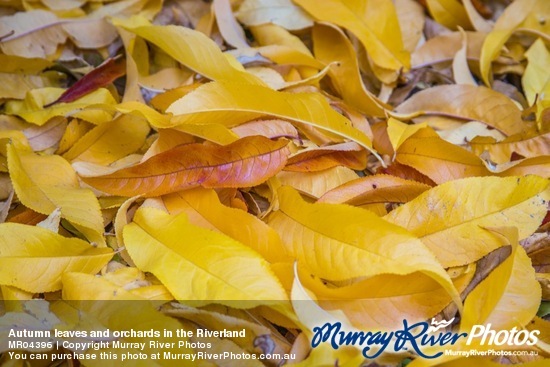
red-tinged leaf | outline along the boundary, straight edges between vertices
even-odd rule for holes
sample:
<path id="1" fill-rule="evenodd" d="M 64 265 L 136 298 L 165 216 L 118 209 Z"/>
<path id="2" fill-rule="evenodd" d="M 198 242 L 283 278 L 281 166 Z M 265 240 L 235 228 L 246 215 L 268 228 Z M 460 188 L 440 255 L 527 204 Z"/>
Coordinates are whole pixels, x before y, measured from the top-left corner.
<path id="1" fill-rule="evenodd" d="M 58 103 L 66 103 L 74 101 L 96 90 L 109 84 L 126 73 L 126 63 L 125 58 L 117 57 L 108 59 L 96 68 L 84 76 L 68 89 L 55 101 L 44 106 L 46 108 Z"/>
<path id="2" fill-rule="evenodd" d="M 410 201 L 423 192 L 431 188 L 431 186 L 416 181 L 408 180 L 389 175 L 380 175 L 378 174 L 357 179 L 346 183 L 324 194 L 319 200 L 319 202 L 332 203 L 338 204 L 343 203 L 359 206 L 364 204 L 385 203 L 404 203 Z"/>
<path id="3" fill-rule="evenodd" d="M 104 176 L 88 177 L 82 177 L 83 181 L 97 189 L 113 195 L 130 196 L 140 195 L 152 197 L 200 186 L 207 188 L 242 187 L 255 186 L 265 181 L 277 173 L 285 166 L 289 152 L 286 146 L 289 141 L 281 140 L 273 141 L 261 136 L 253 136 L 240 139 L 235 142 L 225 146 L 221 146 L 210 144 L 191 144 L 179 146 L 154 156 L 142 163 Z"/>
<path id="4" fill-rule="evenodd" d="M 403 164 L 397 162 L 393 162 L 391 165 L 386 168 L 381 168 L 376 172 L 379 174 L 386 174 L 402 178 L 408 180 L 413 180 L 431 186 L 436 186 L 435 182 L 428 177 L 417 170 L 413 168 Z"/>
<path id="5" fill-rule="evenodd" d="M 367 164 L 367 154 L 365 150 L 355 142 L 346 142 L 348 143 L 337 144 L 329 146 L 304 150 L 299 152 L 288 159 L 288 163 L 284 170 L 288 171 L 303 172 L 311 172 L 320 171 L 338 166 L 346 166 L 355 170 L 364 170 Z"/>

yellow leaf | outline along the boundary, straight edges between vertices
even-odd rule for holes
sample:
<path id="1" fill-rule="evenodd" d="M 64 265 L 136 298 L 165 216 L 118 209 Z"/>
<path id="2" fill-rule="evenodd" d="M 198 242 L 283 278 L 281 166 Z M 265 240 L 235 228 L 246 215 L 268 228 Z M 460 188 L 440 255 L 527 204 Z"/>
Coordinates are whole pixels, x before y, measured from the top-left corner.
<path id="1" fill-rule="evenodd" d="M 382 81 L 388 84 L 395 81 L 401 68 L 408 69 L 410 65 L 410 55 L 404 48 L 397 16 L 393 2 L 389 0 L 370 1 L 360 0 L 347 1 L 337 0 L 326 0 L 321 3 L 313 0 L 294 0 L 294 2 L 303 8 L 318 20 L 330 22 L 349 30 L 361 41 L 374 65 L 381 69 L 390 70 L 391 74 L 381 73 L 377 75 Z"/>
<path id="2" fill-rule="evenodd" d="M 495 177 L 469 178 L 445 183 L 423 193 L 413 200 L 394 210 L 385 217 L 389 222 L 402 226 L 421 239 L 444 267 L 460 266 L 474 262 L 502 245 L 502 241 L 481 227 L 514 226 L 518 228 L 520 239 L 526 238 L 536 230 L 546 214 L 546 201 L 550 199 L 549 180 L 536 176 L 499 178 Z"/>
<path id="3" fill-rule="evenodd" d="M 332 109 L 324 97 L 316 93 L 298 93 L 278 92 L 262 86 L 254 85 L 243 85 L 232 83 L 224 83 L 212 82 L 198 88 L 170 105 L 167 111 L 175 115 L 170 122 L 162 126 L 155 125 L 160 128 L 174 127 L 180 124 L 205 124 L 216 120 L 230 126 L 234 126 L 259 117 L 267 115 L 291 120 L 295 122 L 313 126 L 355 141 L 372 152 L 372 144 L 369 138 L 359 130 L 352 127 L 350 121 Z"/>
<path id="4" fill-rule="evenodd" d="M 52 310 L 73 329 L 82 329 L 81 323 L 87 325 L 89 330 L 109 330 L 111 338 L 113 331 L 158 332 L 159 336 L 143 337 L 122 336 L 116 339 L 123 343 L 121 347 L 113 347 L 113 342 L 109 342 L 109 348 L 97 349 L 90 349 L 85 353 L 97 355 L 95 360 L 87 360 L 85 365 L 93 367 L 110 367 L 189 366 L 195 366 L 191 361 L 173 360 L 131 359 L 121 360 L 121 356 L 128 353 L 134 354 L 142 352 L 149 356 L 158 352 L 159 348 L 155 348 L 150 342 L 173 343 L 164 345 L 162 352 L 178 354 L 191 352 L 191 348 L 187 347 L 185 343 L 188 339 L 177 335 L 177 331 L 182 330 L 181 325 L 178 321 L 162 314 L 154 307 L 154 303 L 147 301 L 102 277 L 74 272 L 63 275 L 63 297 L 66 301 L 52 305 Z M 102 352 L 118 355 L 118 359 L 104 359 L 99 357 Z M 145 343 L 145 348 L 135 347 L 134 343 Z M 172 336 L 166 336 L 164 330 L 169 332 Z M 70 325 L 69 320 L 77 325 Z M 132 343 L 126 347 L 126 343 Z"/>
<path id="5" fill-rule="evenodd" d="M 455 79 L 456 84 L 466 84 L 470 85 L 477 86 L 477 84 L 470 71 L 467 60 L 467 36 L 463 29 L 459 28 L 460 32 L 462 36 L 462 46 L 457 52 L 454 57 L 452 66 L 454 81 Z"/>
<path id="6" fill-rule="evenodd" d="M 148 123 L 144 119 L 130 115 L 123 115 L 113 120 L 103 123 L 90 131 L 78 141 L 63 155 L 65 159 L 72 161 L 83 161 L 103 165 L 107 165 L 132 153 L 142 147 L 150 130 Z"/>
<path id="7" fill-rule="evenodd" d="M 327 286 L 321 279 L 305 274 L 300 277 L 303 286 L 315 294 L 319 305 L 328 312 L 342 311 L 354 326 L 362 330 L 395 330 L 402 328 L 404 319 L 411 324 L 423 321 L 432 317 L 443 310 L 452 300 L 446 290 L 438 283 L 424 274 L 418 272 L 406 275 L 400 275 L 384 274 L 337 287 L 333 285 Z M 474 277 L 474 271 L 459 276 L 454 282 L 458 291 L 462 291 Z"/>
<path id="8" fill-rule="evenodd" d="M 469 19 L 474 29 L 479 32 L 488 33 L 492 30 L 493 26 L 492 22 L 483 18 L 483 16 L 479 14 L 472 1 L 474 0 L 463 0 L 463 4 Z"/>
<path id="9" fill-rule="evenodd" d="M 163 197 L 164 204 L 171 214 L 178 214 L 184 211 L 192 224 L 206 228 L 216 230 L 246 245 L 256 251 L 271 263 L 288 261 L 289 259 L 278 235 L 273 229 L 257 218 L 242 210 L 223 206 L 214 190 L 198 188 L 191 190 L 178 192 Z"/>
<path id="10" fill-rule="evenodd" d="M 278 173 L 277 177 L 283 185 L 287 185 L 292 187 L 303 193 L 315 198 L 319 198 L 334 188 L 358 178 L 357 174 L 352 170 L 346 167 L 337 166 L 322 171 L 314 172 L 299 172 L 283 171 Z"/>
<path id="11" fill-rule="evenodd" d="M 537 4 L 540 0 L 516 0 L 505 9 L 498 19 L 494 26 L 492 31 L 486 37 L 481 51 L 480 62 L 480 68 L 481 76 L 486 85 L 491 85 L 491 74 L 490 76 L 491 63 L 497 58 L 506 42 L 515 30 L 526 18 Z"/>
<path id="12" fill-rule="evenodd" d="M 449 277 L 430 252 L 420 240 L 405 230 L 388 222 L 365 210 L 341 204 L 327 204 L 323 203 L 307 204 L 294 189 L 284 186 L 278 190 L 279 198 L 279 210 L 270 215 L 268 222 L 279 234 L 291 254 L 312 273 L 324 279 L 340 281 L 383 274 L 405 275 L 420 272 L 434 279 L 457 301 L 458 295 Z"/>
<path id="13" fill-rule="evenodd" d="M 90 240 L 104 246 L 103 230 L 103 220 L 98 202 L 91 190 L 80 188 L 77 176 L 74 170 L 68 162 L 59 156 L 40 156 L 17 148 L 10 144 L 8 148 L 8 165 L 13 186 L 20 201 L 27 207 L 40 213 L 48 215 L 57 208 L 61 208 L 61 216 L 69 221 Z"/>
<path id="14" fill-rule="evenodd" d="M 216 43 L 202 33 L 185 27 L 171 25 L 165 26 L 152 25 L 143 18 L 134 17 L 130 19 L 118 19 L 114 21 L 115 25 L 122 27 L 156 45 L 169 55 L 179 62 L 198 73 L 210 79 L 245 83 L 252 84 L 263 84 L 260 80 L 245 71 L 241 68 L 236 68 L 234 63 L 230 62 L 218 47 Z"/>
<path id="15" fill-rule="evenodd" d="M 541 96 L 541 94 L 550 80 L 550 71 L 547 66 L 550 64 L 550 53 L 546 47 L 544 41 L 539 37 L 525 53 L 528 63 L 522 78 L 522 84 L 526 98 L 530 106 L 534 104 L 538 94 L 540 98 L 549 98 L 546 96 Z"/>
<path id="16" fill-rule="evenodd" d="M 496 142 L 493 138 L 487 137 L 477 137 L 470 142 L 472 149 L 477 155 L 481 155 L 485 150 L 489 153 L 491 161 L 500 164 L 510 162 L 514 151 L 518 154 L 527 158 L 532 158 L 546 155 L 550 155 L 550 133 L 546 133 L 541 135 L 525 134 L 519 134 L 511 136 L 500 142 Z"/>
<path id="17" fill-rule="evenodd" d="M 14 223 L 2 223 L 0 227 L 0 266 L 2 270 L 0 274 L 0 284 L 14 286 L 23 290 L 36 293 L 53 291 L 61 289 L 61 276 L 67 272 L 78 271 L 84 273 L 95 274 L 112 258 L 113 254 L 112 250 L 107 248 L 96 248 L 77 238 L 67 238 L 43 228 Z"/>
<path id="18" fill-rule="evenodd" d="M 59 88 L 42 88 L 40 89 L 34 89 L 28 92 L 23 101 L 8 101 L 5 105 L 5 113 L 18 116 L 29 122 L 39 125 L 43 125 L 51 118 L 57 116 L 70 116 L 98 124 L 112 119 L 112 115 L 109 111 L 94 109 L 87 110 L 86 108 L 96 104 L 115 105 L 116 101 L 107 89 L 100 88 L 70 103 L 59 103 L 45 109 L 43 106 L 56 100 L 66 90 Z"/>
<path id="19" fill-rule="evenodd" d="M 213 0 L 212 9 L 215 15 L 217 24 L 221 34 L 226 42 L 233 47 L 238 48 L 248 47 L 248 45 L 244 31 L 240 25 L 236 20 L 231 7 L 231 2 L 228 0 Z"/>
<path id="20" fill-rule="evenodd" d="M 272 23 L 289 30 L 297 30 L 307 28 L 313 25 L 312 19 L 300 8 L 293 4 L 291 0 L 244 0 L 235 15 L 241 22 L 247 26 L 254 26 Z"/>
<path id="21" fill-rule="evenodd" d="M 416 49 L 420 41 L 423 37 L 423 31 L 426 17 L 424 13 L 424 8 L 417 2 L 413 0 L 395 0 L 395 6 L 400 26 L 401 34 L 404 46 L 407 51 L 411 53 Z"/>
<path id="22" fill-rule="evenodd" d="M 307 46 L 296 36 L 285 29 L 275 24 L 267 23 L 269 24 L 258 25 L 250 27 L 250 31 L 259 45 L 262 46 L 276 45 L 289 47 L 306 55 L 311 55 L 311 53 Z"/>
<path id="23" fill-rule="evenodd" d="M 318 23 L 314 26 L 312 36 L 314 44 L 314 50 L 316 58 L 327 65 L 331 63 L 337 62 L 330 67 L 329 75 L 334 86 L 337 91 L 347 103 L 364 113 L 368 115 L 381 117 L 385 115 L 383 110 L 391 108 L 367 90 L 362 81 L 356 54 L 356 52 L 351 42 L 340 29 L 328 23 Z"/>
<path id="24" fill-rule="evenodd" d="M 454 31 L 458 26 L 469 29 L 471 28 L 471 24 L 464 6 L 458 0 L 427 0 L 426 3 L 431 14 L 436 22 Z"/>
<path id="25" fill-rule="evenodd" d="M 387 120 L 387 130 L 388 136 L 393 147 L 396 152 L 401 145 L 401 144 L 421 129 L 425 128 L 427 125 L 426 123 L 416 124 L 409 125 L 391 117 Z"/>
<path id="26" fill-rule="evenodd" d="M 513 101 L 505 95 L 485 87 L 468 85 L 442 85 L 429 88 L 415 94 L 397 107 L 394 117 L 403 119 L 426 115 L 441 115 L 463 119 L 480 121 L 508 135 L 519 133 L 524 130 L 525 124 L 521 117 L 521 111 Z"/>
<path id="27" fill-rule="evenodd" d="M 489 170 L 485 166 L 479 157 L 463 148 L 448 142 L 444 140 L 430 128 L 426 128 L 420 130 L 402 143 L 396 153 L 395 160 L 399 163 L 409 166 L 427 176 L 437 184 L 466 177 L 473 177 L 490 175 Z"/>
<path id="28" fill-rule="evenodd" d="M 153 273 L 170 291 L 178 299 L 183 300 L 196 301 L 200 304 L 216 303 L 227 304 L 239 308 L 247 308 L 269 303 L 269 301 L 283 300 L 287 299 L 286 293 L 269 268 L 268 262 L 260 257 L 257 253 L 246 246 L 224 235 L 191 224 L 184 213 L 172 216 L 161 211 L 148 208 L 140 208 L 136 213 L 133 222 L 124 227 L 123 233 L 125 245 L 132 259 L 141 270 Z M 182 243 L 181 238 L 186 238 Z"/>
<path id="29" fill-rule="evenodd" d="M 502 330 L 510 330 L 515 327 L 521 330 L 536 314 L 541 300 L 541 288 L 535 276 L 535 271 L 523 247 L 519 245 L 516 228 L 499 228 L 488 230 L 494 236 L 501 236 L 512 245 L 512 254 L 496 268 L 469 293 L 465 300 L 461 323 L 461 330 L 469 330 L 476 325 L 491 325 L 491 329 Z"/>

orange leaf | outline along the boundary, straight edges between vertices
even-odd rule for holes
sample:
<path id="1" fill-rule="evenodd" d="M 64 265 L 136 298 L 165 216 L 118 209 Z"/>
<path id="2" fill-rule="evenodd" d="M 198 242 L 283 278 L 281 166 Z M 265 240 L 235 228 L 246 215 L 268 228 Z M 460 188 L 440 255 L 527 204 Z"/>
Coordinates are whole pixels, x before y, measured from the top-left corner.
<path id="1" fill-rule="evenodd" d="M 365 150 L 355 142 L 348 142 L 346 143 L 336 144 L 329 146 L 305 150 L 301 151 L 289 158 L 285 171 L 306 172 L 310 172 L 319 171 L 338 166 L 346 166 L 355 170 L 364 170 L 367 164 L 367 154 Z"/>
<path id="2" fill-rule="evenodd" d="M 484 176 L 489 175 L 489 171 L 478 157 L 472 153 L 458 146 L 452 144 L 442 139 L 430 128 L 426 128 L 417 132 L 403 143 L 399 148 L 396 154 L 396 161 L 402 164 L 413 167 L 421 173 L 427 176 L 437 184 L 456 179 L 469 177 Z"/>
<path id="3" fill-rule="evenodd" d="M 431 188 L 431 187 L 425 184 L 388 175 L 380 175 L 378 174 L 357 179 L 344 184 L 328 192 L 319 199 L 319 202 L 332 203 L 344 203 L 357 206 L 366 204 L 381 203 L 404 203 L 410 201 L 423 192 Z"/>
<path id="4" fill-rule="evenodd" d="M 272 141 L 262 136 L 253 136 L 244 138 L 225 146 L 220 146 L 209 144 L 191 144 L 179 146 L 154 156 L 144 162 L 132 167 L 126 168 L 104 176 L 88 177 L 82 177 L 83 181 L 99 190 L 115 195 L 128 196 L 143 195 L 148 197 L 157 196 L 185 189 L 201 186 L 208 188 L 235 187 L 242 187 L 258 185 L 277 173 L 285 166 L 288 154 L 287 141 L 282 140 Z"/>

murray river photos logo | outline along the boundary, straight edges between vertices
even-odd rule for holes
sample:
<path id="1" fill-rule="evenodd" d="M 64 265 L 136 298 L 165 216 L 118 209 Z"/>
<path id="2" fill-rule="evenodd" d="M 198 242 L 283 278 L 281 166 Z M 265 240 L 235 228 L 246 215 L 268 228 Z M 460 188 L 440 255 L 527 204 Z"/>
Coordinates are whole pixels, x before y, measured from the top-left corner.
<path id="1" fill-rule="evenodd" d="M 413 351 L 423 358 L 436 358 L 442 355 L 441 351 L 431 355 L 423 353 L 423 348 L 437 346 L 453 345 L 461 339 L 466 339 L 466 346 L 475 341 L 480 345 L 513 346 L 532 346 L 537 343 L 540 330 L 519 330 L 515 327 L 511 330 L 493 330 L 490 324 L 473 326 L 469 333 L 464 332 L 460 333 L 445 331 L 446 327 L 453 323 L 454 318 L 447 321 L 443 320 L 439 322 L 432 318 L 431 324 L 424 322 L 409 324 L 407 320 L 403 320 L 403 329 L 394 331 L 345 331 L 340 322 L 328 322 L 321 326 L 313 328 L 313 337 L 310 345 L 315 348 L 321 343 L 327 342 L 335 349 L 345 346 L 356 346 L 361 348 L 363 356 L 370 359 L 377 357 L 386 350 L 401 351 Z"/>

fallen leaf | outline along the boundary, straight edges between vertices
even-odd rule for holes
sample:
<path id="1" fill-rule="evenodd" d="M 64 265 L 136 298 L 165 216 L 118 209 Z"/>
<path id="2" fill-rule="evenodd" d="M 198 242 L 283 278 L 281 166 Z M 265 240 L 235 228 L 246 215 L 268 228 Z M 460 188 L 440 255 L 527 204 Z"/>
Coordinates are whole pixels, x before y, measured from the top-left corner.
<path id="1" fill-rule="evenodd" d="M 305 12 L 295 5 L 289 0 L 244 0 L 235 15 L 242 23 L 248 26 L 255 26 L 270 23 L 276 24 L 290 30 L 298 30 L 313 26 L 313 20 Z"/>
<path id="2" fill-rule="evenodd" d="M 497 241 L 495 236 L 483 228 L 502 226 L 518 227 L 520 240 L 525 238 L 535 231 L 546 214 L 546 202 L 550 196 L 547 180 L 536 176 L 502 178 L 492 177 L 461 179 L 442 184 L 425 192 L 406 204 L 393 210 L 384 218 L 390 222 L 402 226 L 413 234 L 421 238 L 422 242 L 430 249 L 444 267 L 460 266 L 474 262 L 502 245 L 501 241 Z M 485 198 L 481 202 L 479 198 Z"/>
<path id="3" fill-rule="evenodd" d="M 205 187 L 229 187 L 252 186 L 262 183 L 270 177 L 274 175 L 284 167 L 288 155 L 286 146 L 289 142 L 282 140 L 272 141 L 266 138 L 257 136 L 243 138 L 227 146 L 221 146 L 198 144 L 190 144 L 176 147 L 152 157 L 143 163 L 102 176 L 90 177 L 82 177 L 83 181 L 96 188 L 114 195 L 129 196 L 141 195 L 148 196 L 157 196 L 181 190 L 200 186 Z"/>
<path id="4" fill-rule="evenodd" d="M 394 116 L 399 119 L 401 114 L 426 115 L 443 115 L 465 120 L 474 120 L 483 122 L 499 130 L 505 134 L 510 135 L 523 132 L 524 124 L 521 118 L 521 111 L 508 97 L 482 86 L 478 87 L 470 85 L 445 85 L 430 88 L 417 93 L 394 109 L 400 115 Z"/>
<path id="5" fill-rule="evenodd" d="M 540 135 L 536 134 L 519 134 L 513 135 L 499 142 L 490 137 L 478 137 L 474 139 L 469 143 L 473 150 L 477 155 L 481 155 L 484 151 L 488 152 L 492 161 L 496 163 L 503 163 L 510 162 L 513 152 L 527 158 L 532 157 L 536 157 L 540 155 L 550 155 L 550 133 Z"/>
<path id="6" fill-rule="evenodd" d="M 452 144 L 442 139 L 431 128 L 423 128 L 402 143 L 396 153 L 395 160 L 399 163 L 413 168 L 438 184 L 457 179 L 468 177 L 487 176 L 490 172 L 479 157 L 463 148 Z"/>
<path id="7" fill-rule="evenodd" d="M 240 25 L 236 20 L 231 8 L 231 4 L 229 0 L 214 0 L 213 3 L 212 8 L 216 18 L 216 22 L 225 41 L 230 45 L 236 48 L 247 47 L 249 46 L 246 40 L 246 37 L 244 31 Z"/>
<path id="8" fill-rule="evenodd" d="M 143 18 L 134 17 L 128 20 L 117 19 L 114 24 L 123 28 L 145 39 L 160 48 L 176 60 L 196 72 L 210 79 L 253 84 L 263 84 L 257 78 L 245 72 L 239 64 L 230 61 L 213 41 L 202 33 L 185 27 L 171 25 L 167 26 L 162 26 L 152 25 Z"/>
<path id="9" fill-rule="evenodd" d="M 183 124 L 202 124 L 214 120 L 225 121 L 226 125 L 233 126 L 266 115 L 287 119 L 303 124 L 310 125 L 355 141 L 366 148 L 372 151 L 370 139 L 364 134 L 351 126 L 348 120 L 333 110 L 322 96 L 312 93 L 297 93 L 279 92 L 260 86 L 219 83 L 213 82 L 202 86 L 173 103 L 166 111 L 175 115 L 167 125 L 156 126 L 163 128 L 171 127 Z"/>
<path id="10" fill-rule="evenodd" d="M 214 190 L 198 189 L 177 192 L 163 197 L 163 201 L 170 214 L 174 215 L 185 212 L 191 224 L 221 232 L 258 252 L 267 260 L 272 263 L 283 262 L 289 259 L 278 235 L 273 229 L 260 220 L 244 211 L 222 205 Z"/>
<path id="11" fill-rule="evenodd" d="M 57 208 L 61 208 L 61 216 L 69 221 L 90 240 L 100 245 L 105 245 L 103 235 L 103 221 L 97 199 L 91 190 L 80 188 L 77 176 L 74 170 L 68 162 L 59 156 L 39 156 L 31 152 L 21 150 L 12 145 L 8 145 L 8 165 L 14 189 L 20 201 L 26 206 L 40 213 L 48 215 Z"/>
<path id="12" fill-rule="evenodd" d="M 294 2 L 303 8 L 317 20 L 329 22 L 347 29 L 353 33 L 361 41 L 374 65 L 380 68 L 377 75 L 383 82 L 390 83 L 395 81 L 397 77 L 397 72 L 403 68 L 407 70 L 410 66 L 410 55 L 404 48 L 396 11 L 392 2 L 385 0 L 373 2 L 344 2 L 340 0 L 327 0 L 320 4 L 311 0 L 294 0 Z"/>
<path id="13" fill-rule="evenodd" d="M 316 199 L 322 196 L 327 192 L 347 182 L 357 179 L 358 175 L 352 170 L 346 167 L 338 166 L 324 170 L 315 172 L 301 172 L 283 171 L 278 173 L 277 177 L 280 181 L 282 185 L 287 185 L 293 187 L 302 193 L 306 194 Z"/>
<path id="14" fill-rule="evenodd" d="M 84 273 L 95 274 L 113 257 L 112 249 L 94 247 L 84 241 L 77 238 L 66 238 L 51 231 L 40 227 L 11 223 L 2 223 L 0 227 L 0 263 L 3 269 L 0 275 L 0 283 L 7 285 L 14 286 L 30 292 L 51 292 L 62 288 L 61 278 L 64 273 L 75 271 Z M 35 277 L 38 271 L 41 277 Z"/>
<path id="15" fill-rule="evenodd" d="M 431 187 L 425 184 L 410 180 L 406 180 L 395 176 L 377 174 L 375 175 L 364 177 L 348 182 L 329 191 L 322 196 L 318 202 L 333 203 L 337 204 L 342 203 L 358 206 L 377 203 L 405 203 L 413 199 L 425 191 L 429 190 Z"/>
<path id="16" fill-rule="evenodd" d="M 329 23 L 318 22 L 313 28 L 312 35 L 314 46 L 314 52 L 317 59 L 325 64 L 336 63 L 330 66 L 330 70 L 328 74 L 335 88 L 345 101 L 365 114 L 373 116 L 384 116 L 385 109 L 389 109 L 389 106 L 385 104 L 369 91 L 367 90 L 362 81 L 358 63 L 352 43 L 345 35 L 343 31 Z"/>
<path id="17" fill-rule="evenodd" d="M 459 26 L 467 29 L 471 28 L 471 24 L 463 4 L 457 0 L 426 0 L 426 3 L 431 15 L 440 24 L 450 29 L 454 30 Z"/>
<path id="18" fill-rule="evenodd" d="M 43 106 L 44 109 L 58 103 L 67 103 L 72 102 L 98 89 L 106 86 L 126 73 L 125 60 L 124 58 L 110 58 L 93 70 L 85 75 L 62 94 L 58 99 Z"/>
<path id="19" fill-rule="evenodd" d="M 383 274 L 405 275 L 420 272 L 436 281 L 457 301 L 458 295 L 447 274 L 420 240 L 406 231 L 365 210 L 344 205 L 319 203 L 307 204 L 294 189 L 284 186 L 278 191 L 279 203 L 279 210 L 270 215 L 268 222 L 279 234 L 291 254 L 313 274 L 327 280 L 340 281 Z"/>
<path id="20" fill-rule="evenodd" d="M 530 106 L 534 104 L 538 95 L 544 92 L 545 86 L 550 81 L 550 73 L 546 67 L 550 62 L 550 53 L 541 38 L 538 38 L 533 44 L 525 53 L 528 63 L 522 78 L 522 84 L 525 96 Z"/>
<path id="21" fill-rule="evenodd" d="M 62 156 L 69 161 L 83 161 L 103 165 L 108 165 L 130 154 L 135 152 L 142 147 L 145 142 L 146 137 L 150 130 L 148 123 L 144 119 L 130 115 L 122 115 L 110 121 L 107 121 L 95 127 L 73 144 L 71 148 Z"/>
<path id="22" fill-rule="evenodd" d="M 124 241 L 130 255 L 138 267 L 144 271 L 151 272 L 156 275 L 177 299 L 198 301 L 203 304 L 214 303 L 237 305 L 234 301 L 241 301 L 238 307 L 253 307 L 268 301 L 285 300 L 287 296 L 269 268 L 268 263 L 250 248 L 224 235 L 190 224 L 185 214 L 171 216 L 158 210 L 143 208 L 136 211 L 133 222 L 124 227 Z M 182 281 L 192 285 L 189 287 L 180 287 Z M 237 262 L 238 266 L 226 266 L 232 262 Z M 186 237 L 183 243 L 176 239 Z"/>
<path id="23" fill-rule="evenodd" d="M 344 166 L 356 170 L 362 170 L 366 168 L 367 162 L 367 154 L 365 150 L 355 142 L 348 142 L 329 146 L 307 149 L 302 150 L 290 156 L 284 169 L 285 171 L 306 172 L 320 171 L 337 166 Z"/>

